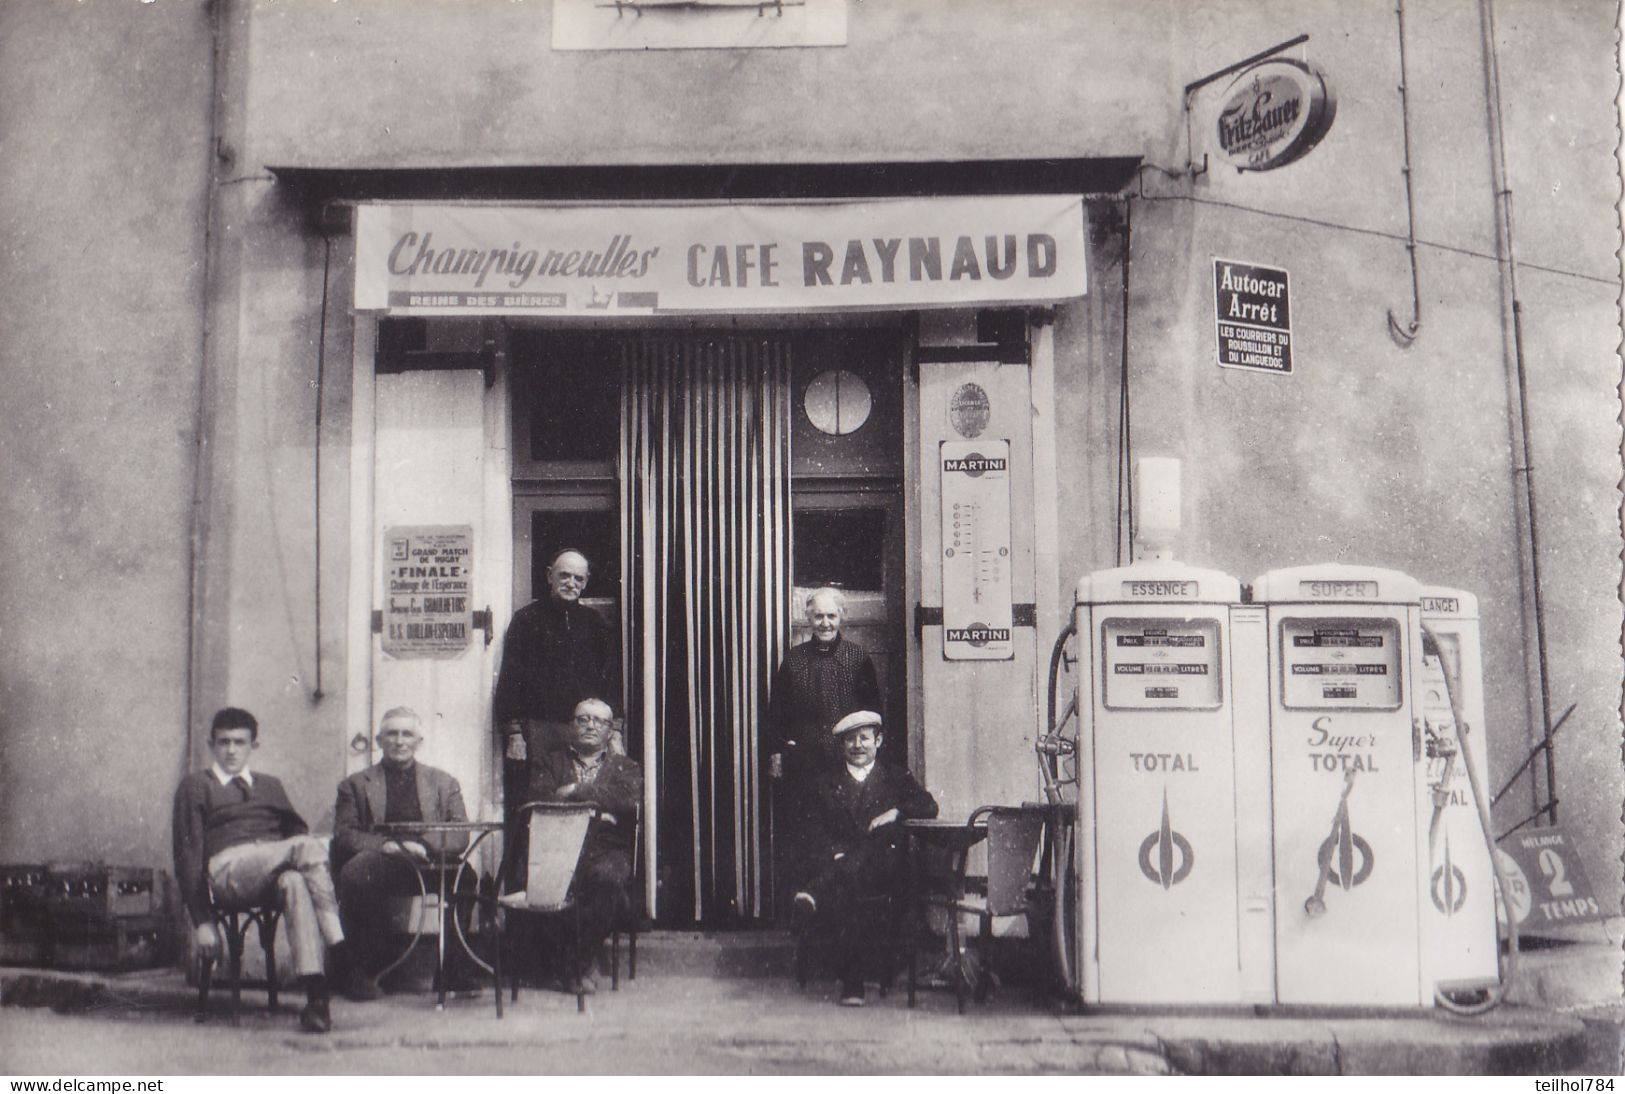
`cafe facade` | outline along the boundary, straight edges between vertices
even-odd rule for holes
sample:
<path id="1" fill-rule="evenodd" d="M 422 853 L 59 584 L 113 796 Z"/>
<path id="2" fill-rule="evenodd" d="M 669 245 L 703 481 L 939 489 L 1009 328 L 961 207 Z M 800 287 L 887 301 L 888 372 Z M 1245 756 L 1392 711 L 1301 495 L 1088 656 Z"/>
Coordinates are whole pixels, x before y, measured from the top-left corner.
<path id="1" fill-rule="evenodd" d="M 508 619 L 538 594 L 552 553 L 574 545 L 592 560 L 587 599 L 620 637 L 622 736 L 647 771 L 641 882 L 660 922 L 717 925 L 773 917 L 773 791 L 760 729 L 774 669 L 799 631 L 804 593 L 833 584 L 848 596 L 847 634 L 876 659 L 891 754 L 930 786 L 948 816 L 1041 796 L 1036 742 L 1048 731 L 1050 657 L 1081 577 L 1133 558 L 1141 457 L 1179 460 L 1177 558 L 1249 581 L 1266 570 L 1325 561 L 1380 566 L 1475 593 L 1481 606 L 1491 783 L 1514 782 L 1495 816 L 1507 828 L 1546 808 L 1592 840 L 1584 862 L 1604 902 L 1619 900 L 1619 231 L 1611 12 L 1504 1 L 1405 11 L 1386 4 L 732 3 L 297 4 L 236 0 L 62 11 L 44 3 L 7 9 L 0 68 L 36 111 L 10 110 L 21 154 L 2 169 L 13 241 L 10 379 L 3 689 L 7 846 L 23 857 L 165 863 L 170 786 L 205 757 L 208 717 L 226 703 L 250 708 L 265 728 L 258 757 L 320 831 L 339 779 L 376 759 L 370 729 L 399 704 L 424 716 L 424 760 L 457 774 L 472 812 L 499 816 L 501 775 L 490 704 Z M 109 76 L 86 90 L 27 42 L 75 46 Z M 1572 704 L 1550 756 L 1513 772 Z"/>

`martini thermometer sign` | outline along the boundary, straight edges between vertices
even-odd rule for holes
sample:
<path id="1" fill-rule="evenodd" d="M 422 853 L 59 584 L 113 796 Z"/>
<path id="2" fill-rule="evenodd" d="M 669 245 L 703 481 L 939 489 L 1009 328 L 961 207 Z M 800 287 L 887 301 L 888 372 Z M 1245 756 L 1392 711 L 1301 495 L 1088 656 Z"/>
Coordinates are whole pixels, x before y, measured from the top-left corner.
<path id="1" fill-rule="evenodd" d="M 1009 442 L 1005 440 L 943 441 L 940 450 L 944 660 L 1013 660 L 1013 617 L 1009 456 Z"/>

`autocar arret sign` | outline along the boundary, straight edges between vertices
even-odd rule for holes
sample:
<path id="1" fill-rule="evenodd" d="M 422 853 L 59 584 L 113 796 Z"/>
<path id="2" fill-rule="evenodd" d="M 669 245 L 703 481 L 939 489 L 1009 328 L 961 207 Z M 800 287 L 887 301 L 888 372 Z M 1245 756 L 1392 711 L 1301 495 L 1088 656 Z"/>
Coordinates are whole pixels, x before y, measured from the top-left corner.
<path id="1" fill-rule="evenodd" d="M 1217 361 L 1220 366 L 1279 374 L 1292 373 L 1291 328 L 1288 273 L 1283 269 L 1214 258 L 1214 271 L 1217 339 Z"/>
<path id="2" fill-rule="evenodd" d="M 385 528 L 384 543 L 385 591 L 382 638 L 383 652 L 398 659 L 448 660 L 457 657 L 469 646 L 472 629 L 472 526 L 398 526 Z"/>
<path id="3" fill-rule="evenodd" d="M 1013 660 L 1013 620 L 1009 454 L 1008 440 L 942 441 L 940 448 L 944 660 Z"/>

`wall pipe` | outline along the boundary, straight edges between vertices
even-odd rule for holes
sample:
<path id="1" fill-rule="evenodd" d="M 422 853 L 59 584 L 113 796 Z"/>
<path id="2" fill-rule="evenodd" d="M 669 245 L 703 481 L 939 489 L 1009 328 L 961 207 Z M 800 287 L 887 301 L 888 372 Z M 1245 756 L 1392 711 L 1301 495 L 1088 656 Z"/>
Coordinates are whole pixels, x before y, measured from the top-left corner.
<path id="1" fill-rule="evenodd" d="M 224 123 L 225 81 L 223 69 L 227 63 L 228 5 L 215 3 L 208 8 L 211 23 L 212 59 L 203 241 L 202 275 L 199 280 L 201 325 L 196 398 L 193 419 L 192 485 L 187 547 L 186 639 L 187 653 L 180 775 L 185 776 L 193 764 L 199 687 L 205 589 L 204 561 L 212 481 L 212 449 L 215 425 L 211 357 L 214 345 L 210 299 L 217 264 L 216 257 Z"/>
<path id="2" fill-rule="evenodd" d="M 1401 107 L 1404 157 L 1402 172 L 1404 180 L 1408 222 L 1407 247 L 1410 269 L 1412 293 L 1412 319 L 1403 328 L 1390 309 L 1386 315 L 1390 334 L 1401 347 L 1409 347 L 1414 341 L 1421 323 L 1414 194 L 1413 190 L 1411 148 L 1408 101 L 1408 77 L 1404 15 L 1404 0 L 1396 0 L 1400 78 L 1398 89 Z"/>
<path id="3" fill-rule="evenodd" d="M 1532 446 L 1529 422 L 1527 369 L 1523 341 L 1521 300 L 1518 292 L 1513 197 L 1506 164 L 1503 107 L 1495 29 L 1494 0 L 1481 0 L 1486 91 L 1496 198 L 1502 236 L 1506 249 L 1507 286 L 1512 308 L 1513 360 L 1517 394 L 1519 464 L 1513 467 L 1514 474 L 1520 477 L 1528 517 L 1529 575 L 1537 652 L 1537 669 L 1543 737 L 1550 739 L 1552 731 L 1549 664 L 1544 621 L 1544 605 Z M 1545 758 L 1547 813 L 1551 823 L 1557 823 L 1557 799 L 1554 750 L 1547 748 Z"/>
<path id="4" fill-rule="evenodd" d="M 1118 566 L 1124 564 L 1124 516 L 1126 507 L 1129 553 L 1132 560 L 1133 529 L 1132 448 L 1129 369 L 1130 268 L 1132 245 L 1132 202 L 1126 199 L 1123 203 L 1124 218 L 1122 230 L 1123 250 L 1121 269 L 1121 313 L 1120 380 L 1117 497 L 1116 558 Z"/>
<path id="5" fill-rule="evenodd" d="M 326 696 L 323 689 L 322 624 L 322 581 L 321 490 L 323 402 L 325 361 L 325 342 L 330 291 L 331 239 L 323 230 L 324 259 L 316 367 L 315 392 L 313 482 L 314 614 L 314 674 L 312 702 L 318 703 Z"/>

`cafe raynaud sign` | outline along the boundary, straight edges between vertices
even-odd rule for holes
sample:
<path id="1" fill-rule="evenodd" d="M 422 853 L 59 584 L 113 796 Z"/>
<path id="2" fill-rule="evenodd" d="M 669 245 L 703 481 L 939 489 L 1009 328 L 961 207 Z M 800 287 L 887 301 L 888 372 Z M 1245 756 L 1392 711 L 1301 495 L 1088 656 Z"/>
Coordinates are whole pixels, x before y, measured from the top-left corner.
<path id="1" fill-rule="evenodd" d="M 908 199 L 800 204 L 509 206 L 466 204 L 362 204 L 357 211 L 355 309 L 390 315 L 474 315 L 591 316 L 681 313 L 947 307 L 1064 300 L 1085 294 L 1085 224 L 1081 197 L 1045 195 Z"/>

